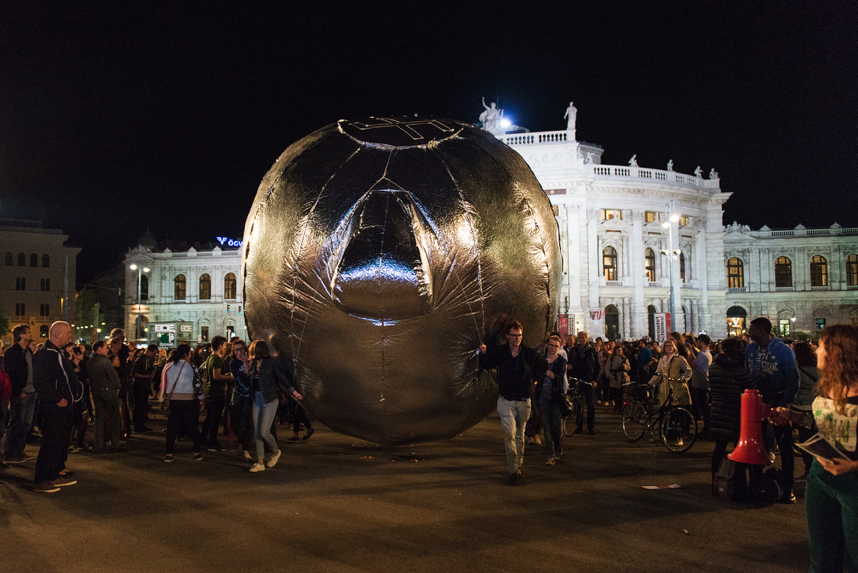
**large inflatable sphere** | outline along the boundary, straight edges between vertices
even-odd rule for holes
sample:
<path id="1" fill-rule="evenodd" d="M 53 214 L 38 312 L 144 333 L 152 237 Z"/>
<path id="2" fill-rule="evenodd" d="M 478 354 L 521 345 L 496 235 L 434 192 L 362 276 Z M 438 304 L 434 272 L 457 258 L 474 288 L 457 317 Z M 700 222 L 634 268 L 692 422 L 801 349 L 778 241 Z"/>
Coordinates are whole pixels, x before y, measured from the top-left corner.
<path id="1" fill-rule="evenodd" d="M 451 438 L 484 419 L 496 405 L 497 389 L 492 373 L 479 370 L 476 352 L 482 342 L 500 332 L 508 319 L 523 323 L 525 344 L 538 345 L 554 322 L 561 265 L 558 227 L 549 201 L 524 159 L 489 133 L 456 121 L 372 118 L 359 121 L 338 120 L 290 146 L 275 163 L 260 185 L 245 226 L 243 273 L 246 321 L 252 338 L 267 340 L 273 353 L 293 371 L 306 408 L 332 430 L 376 443 L 390 445 Z"/>

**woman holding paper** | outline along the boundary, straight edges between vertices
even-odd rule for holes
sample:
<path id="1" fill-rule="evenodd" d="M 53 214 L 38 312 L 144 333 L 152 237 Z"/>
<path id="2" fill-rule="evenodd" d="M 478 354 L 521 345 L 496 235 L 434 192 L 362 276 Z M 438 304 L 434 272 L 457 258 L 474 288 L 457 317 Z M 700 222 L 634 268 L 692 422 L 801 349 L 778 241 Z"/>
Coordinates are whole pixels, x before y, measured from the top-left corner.
<path id="1" fill-rule="evenodd" d="M 817 429 L 821 437 L 839 452 L 827 460 L 817 456 L 808 476 L 805 497 L 811 570 L 817 573 L 841 571 L 858 572 L 858 447 L 858 333 L 858 329 L 849 325 L 832 325 L 823 330 L 817 352 L 818 366 L 822 373 L 811 413 L 805 414 L 783 408 L 777 408 L 780 418 L 807 426 L 815 419 Z"/>

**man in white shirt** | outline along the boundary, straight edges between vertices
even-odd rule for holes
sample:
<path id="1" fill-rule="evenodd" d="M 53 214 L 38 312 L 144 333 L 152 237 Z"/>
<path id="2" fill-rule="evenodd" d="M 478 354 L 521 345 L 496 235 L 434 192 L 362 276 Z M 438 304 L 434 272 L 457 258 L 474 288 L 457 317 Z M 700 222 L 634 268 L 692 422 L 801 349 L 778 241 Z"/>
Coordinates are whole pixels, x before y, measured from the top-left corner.
<path id="1" fill-rule="evenodd" d="M 708 438 L 710 430 L 709 378 L 708 374 L 712 359 L 709 349 L 711 338 L 705 334 L 701 334 L 697 339 L 695 344 L 699 350 L 692 364 L 693 368 L 691 382 L 691 391 L 693 408 L 695 416 L 702 417 L 704 423 L 703 436 Z"/>

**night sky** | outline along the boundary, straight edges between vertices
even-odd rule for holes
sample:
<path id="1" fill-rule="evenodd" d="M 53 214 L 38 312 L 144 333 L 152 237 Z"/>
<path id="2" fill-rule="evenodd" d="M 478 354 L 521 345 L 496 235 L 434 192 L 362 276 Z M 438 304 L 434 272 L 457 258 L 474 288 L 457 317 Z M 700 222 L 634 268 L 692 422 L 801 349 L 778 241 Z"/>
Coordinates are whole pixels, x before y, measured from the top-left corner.
<path id="1" fill-rule="evenodd" d="M 217 235 L 240 237 L 257 185 L 278 156 L 293 142 L 336 119 L 384 115 L 423 115 L 477 122 L 481 96 L 505 109 L 505 116 L 533 131 L 565 129 L 563 114 L 571 99 L 578 109 L 577 139 L 603 145 L 605 163 L 625 165 L 634 152 L 641 166 L 663 169 L 671 157 L 678 172 L 691 173 L 697 165 L 720 172 L 722 190 L 735 193 L 725 207 L 725 224 L 735 220 L 753 227 L 858 226 L 855 186 L 858 159 L 858 3 L 779 0 L 775 2 L 677 1 L 482 3 L 394 2 L 280 2 L 252 10 L 239 3 L 36 2 L 0 2 L 0 217 L 39 219 L 70 234 L 70 242 L 82 247 L 77 278 L 83 283 L 115 263 L 148 226 L 159 238 L 209 242 Z"/>

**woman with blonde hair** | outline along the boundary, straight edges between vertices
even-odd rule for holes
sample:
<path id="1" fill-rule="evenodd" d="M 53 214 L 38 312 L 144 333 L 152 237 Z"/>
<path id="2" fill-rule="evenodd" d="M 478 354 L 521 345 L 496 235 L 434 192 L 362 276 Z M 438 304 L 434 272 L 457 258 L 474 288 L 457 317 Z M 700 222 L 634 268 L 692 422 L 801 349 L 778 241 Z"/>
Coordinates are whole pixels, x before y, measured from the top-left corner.
<path id="1" fill-rule="evenodd" d="M 264 471 L 266 466 L 270 468 L 275 466 L 281 454 L 275 438 L 271 435 L 271 427 L 275 417 L 279 400 L 278 387 L 299 401 L 304 397 L 291 385 L 289 373 L 270 354 L 267 343 L 262 340 L 254 340 L 249 347 L 250 366 L 248 372 L 250 380 L 250 393 L 253 401 L 252 410 L 252 418 L 255 436 L 257 460 L 249 471 L 253 473 Z M 272 453 L 266 465 L 264 458 L 264 446 L 267 443 Z"/>
<path id="2" fill-rule="evenodd" d="M 858 329 L 850 325 L 831 325 L 822 331 L 816 355 L 821 375 L 811 412 L 801 412 L 785 408 L 776 408 L 781 422 L 789 421 L 810 427 L 814 422 L 819 435 L 846 457 L 833 456 L 829 459 L 817 457 L 807 477 L 805 499 L 811 567 L 811 571 L 818 573 L 847 571 L 858 572 L 858 447 L 858 340 Z"/>

